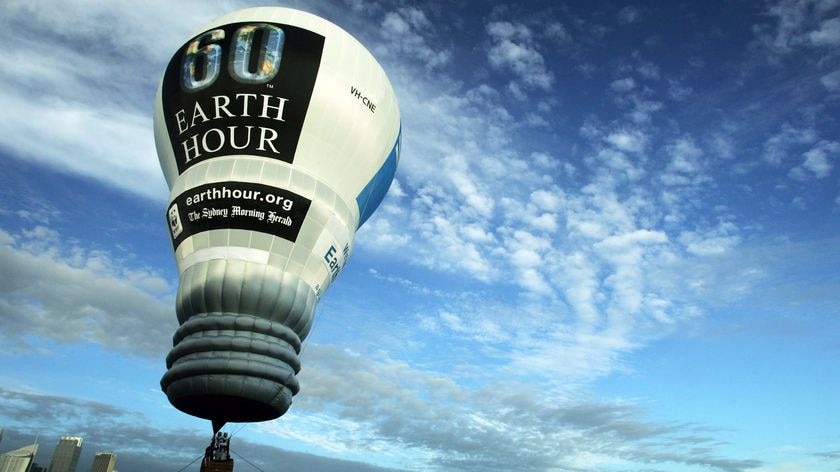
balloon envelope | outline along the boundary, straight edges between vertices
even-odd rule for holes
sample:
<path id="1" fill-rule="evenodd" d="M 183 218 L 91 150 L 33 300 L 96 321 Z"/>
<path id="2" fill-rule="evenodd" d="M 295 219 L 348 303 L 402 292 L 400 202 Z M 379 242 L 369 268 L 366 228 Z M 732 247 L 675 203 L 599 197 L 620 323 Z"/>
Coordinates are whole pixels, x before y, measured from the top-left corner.
<path id="1" fill-rule="evenodd" d="M 161 385 L 173 406 L 189 414 L 217 421 L 266 421 L 284 414 L 299 389 L 297 378 L 301 343 L 311 328 L 315 305 L 343 268 L 352 250 L 356 229 L 370 216 L 385 195 L 396 171 L 401 129 L 396 97 L 383 69 L 359 42 L 334 24 L 316 16 L 292 9 L 267 7 L 239 10 L 210 22 L 176 52 L 165 71 L 157 93 L 154 119 L 156 144 L 161 166 L 171 191 L 167 218 L 180 278 L 175 308 L 179 322 Z"/>

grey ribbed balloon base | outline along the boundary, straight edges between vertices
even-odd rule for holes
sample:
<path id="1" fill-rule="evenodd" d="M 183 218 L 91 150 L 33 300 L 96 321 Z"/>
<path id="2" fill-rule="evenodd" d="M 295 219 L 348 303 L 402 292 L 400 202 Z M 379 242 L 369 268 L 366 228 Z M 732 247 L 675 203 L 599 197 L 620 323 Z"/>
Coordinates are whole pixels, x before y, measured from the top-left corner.
<path id="1" fill-rule="evenodd" d="M 173 348 L 167 357 L 167 371 L 161 380 L 161 387 L 175 407 L 189 414 L 218 422 L 250 422 L 271 420 L 285 413 L 299 388 L 296 376 L 300 369 L 299 355 L 302 341 L 308 333 L 317 299 L 315 293 L 300 277 L 273 266 L 240 260 L 213 259 L 194 264 L 182 273 L 176 300 L 176 311 L 180 325 L 173 338 Z"/>
<path id="2" fill-rule="evenodd" d="M 300 369 L 299 354 L 301 342 L 297 335 L 283 324 L 248 315 L 225 313 L 211 313 L 192 316 L 176 331 L 173 348 L 167 357 L 167 370 L 161 381 L 161 386 L 172 404 L 181 411 L 202 418 L 235 422 L 265 421 L 279 417 L 287 411 L 294 395 L 300 390 L 296 376 Z"/>

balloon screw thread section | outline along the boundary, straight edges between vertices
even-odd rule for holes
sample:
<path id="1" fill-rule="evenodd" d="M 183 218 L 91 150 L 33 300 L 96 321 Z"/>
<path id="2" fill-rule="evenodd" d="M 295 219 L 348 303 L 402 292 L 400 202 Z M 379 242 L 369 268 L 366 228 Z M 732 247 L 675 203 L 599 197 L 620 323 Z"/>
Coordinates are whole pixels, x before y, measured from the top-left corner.
<path id="1" fill-rule="evenodd" d="M 224 313 L 207 313 L 193 316 L 176 331 L 173 348 L 167 357 L 167 370 L 161 381 L 161 387 L 175 407 L 191 415 L 215 421 L 243 422 L 262 421 L 277 418 L 287 411 L 295 394 L 300 390 L 296 375 L 300 369 L 299 353 L 301 341 L 291 328 L 251 315 Z"/>

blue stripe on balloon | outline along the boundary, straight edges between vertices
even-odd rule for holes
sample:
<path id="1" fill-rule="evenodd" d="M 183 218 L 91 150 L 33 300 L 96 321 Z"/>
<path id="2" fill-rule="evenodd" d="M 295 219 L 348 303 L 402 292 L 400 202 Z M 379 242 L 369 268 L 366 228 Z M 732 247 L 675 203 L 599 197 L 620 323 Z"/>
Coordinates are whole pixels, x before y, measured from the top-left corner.
<path id="1" fill-rule="evenodd" d="M 386 194 L 395 175 L 399 157 L 399 152 L 401 137 L 401 128 L 390 154 L 380 168 L 358 195 L 356 199 L 359 209 L 360 215 L 358 227 L 361 227 L 363 223 L 367 220 L 380 204 Z"/>

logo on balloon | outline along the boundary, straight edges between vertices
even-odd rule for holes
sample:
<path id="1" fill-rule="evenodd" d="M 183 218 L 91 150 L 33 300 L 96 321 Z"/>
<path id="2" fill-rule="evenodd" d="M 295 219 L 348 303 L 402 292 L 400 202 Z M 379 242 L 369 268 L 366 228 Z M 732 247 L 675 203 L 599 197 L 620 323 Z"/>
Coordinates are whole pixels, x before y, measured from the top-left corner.
<path id="1" fill-rule="evenodd" d="M 168 212 L 169 225 L 173 240 L 177 238 L 183 231 L 183 226 L 181 221 L 177 204 L 173 204 L 170 208 Z"/>
<path id="2" fill-rule="evenodd" d="M 244 154 L 268 157 L 292 164 L 320 64 L 325 38 L 313 32 L 289 25 L 262 23 L 237 23 L 220 26 L 200 34 L 184 45 L 169 63 L 162 84 L 163 109 L 168 133 L 172 143 L 179 174 L 193 165 L 218 156 Z"/>

